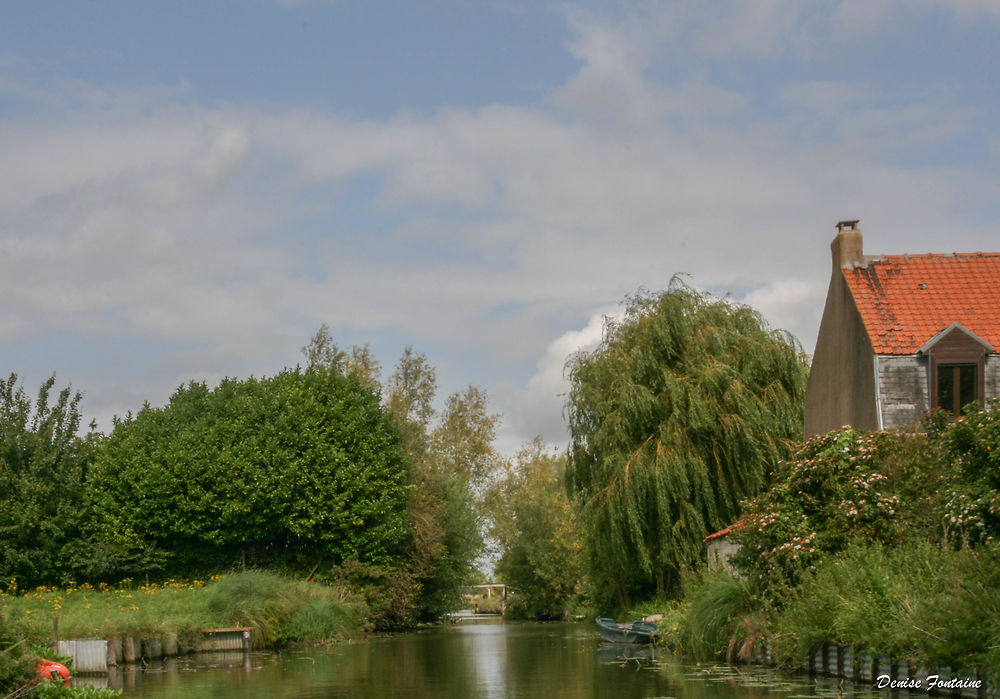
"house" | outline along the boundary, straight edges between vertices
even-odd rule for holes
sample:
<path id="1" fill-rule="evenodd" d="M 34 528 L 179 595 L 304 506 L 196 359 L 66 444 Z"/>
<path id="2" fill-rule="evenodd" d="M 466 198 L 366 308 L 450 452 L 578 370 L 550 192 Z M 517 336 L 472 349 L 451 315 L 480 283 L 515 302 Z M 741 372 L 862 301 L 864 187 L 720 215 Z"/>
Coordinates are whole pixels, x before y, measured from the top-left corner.
<path id="1" fill-rule="evenodd" d="M 917 422 L 926 411 L 940 408 L 957 415 L 971 401 L 986 403 L 1000 398 L 1000 252 L 865 256 L 857 220 L 839 221 L 832 245 L 832 272 L 805 397 L 805 434 L 806 438 L 848 425 L 864 430 L 893 428 Z M 725 565 L 738 547 L 727 539 L 732 527 L 706 537 L 709 566 Z"/>
<path id="2" fill-rule="evenodd" d="M 971 401 L 983 403 L 1000 398 L 1000 253 L 968 253 L 864 256 L 861 233 L 856 221 L 840 221 L 832 246 L 832 273 L 805 398 L 805 437 L 809 437 L 848 425 L 861 429 L 885 429 L 914 423 L 927 411 L 939 408 L 958 414 Z"/>

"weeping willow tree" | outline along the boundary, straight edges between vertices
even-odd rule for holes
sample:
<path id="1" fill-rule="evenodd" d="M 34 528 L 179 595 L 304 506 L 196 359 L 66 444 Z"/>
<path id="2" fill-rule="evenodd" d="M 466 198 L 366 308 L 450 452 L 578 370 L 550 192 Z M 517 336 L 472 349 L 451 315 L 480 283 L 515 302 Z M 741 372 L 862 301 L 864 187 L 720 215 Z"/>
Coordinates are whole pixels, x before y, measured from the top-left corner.
<path id="1" fill-rule="evenodd" d="M 591 583 L 596 600 L 604 607 L 623 606 L 632 600 L 676 591 L 680 571 L 703 561 L 704 536 L 731 523 L 738 515 L 741 500 L 764 489 L 774 465 L 788 454 L 790 445 L 800 438 L 807 366 L 800 348 L 789 334 L 769 329 L 759 314 L 751 308 L 695 291 L 675 278 L 665 293 L 641 293 L 628 298 L 623 319 L 606 319 L 602 342 L 594 352 L 574 355 L 567 365 L 571 382 L 567 410 L 571 435 L 569 485 L 578 502 L 584 524 Z"/>

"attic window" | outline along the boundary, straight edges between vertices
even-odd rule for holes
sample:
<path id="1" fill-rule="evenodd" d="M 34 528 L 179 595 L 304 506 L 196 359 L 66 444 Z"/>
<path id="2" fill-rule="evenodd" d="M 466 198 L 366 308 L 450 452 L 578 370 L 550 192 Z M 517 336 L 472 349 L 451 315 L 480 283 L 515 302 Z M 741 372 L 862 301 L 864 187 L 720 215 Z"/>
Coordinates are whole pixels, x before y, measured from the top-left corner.
<path id="1" fill-rule="evenodd" d="M 930 362 L 930 379 L 929 384 L 932 407 L 946 410 L 956 417 L 960 415 L 964 407 L 975 401 L 983 402 L 984 396 L 983 378 L 985 365 L 985 354 L 993 348 L 958 323 L 954 323 L 936 335 L 919 350 L 928 355 Z"/>
<path id="2" fill-rule="evenodd" d="M 965 406 L 978 399 L 977 364 L 937 364 L 937 385 L 935 389 L 935 405 L 950 412 L 957 417 Z"/>

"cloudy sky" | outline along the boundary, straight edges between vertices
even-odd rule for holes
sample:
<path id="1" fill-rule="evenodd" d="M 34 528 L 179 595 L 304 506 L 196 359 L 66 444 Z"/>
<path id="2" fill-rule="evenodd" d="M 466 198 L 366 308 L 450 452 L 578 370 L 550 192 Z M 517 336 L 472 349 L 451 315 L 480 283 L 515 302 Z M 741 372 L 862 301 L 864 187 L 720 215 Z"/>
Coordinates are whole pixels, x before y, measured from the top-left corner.
<path id="1" fill-rule="evenodd" d="M 408 344 L 437 366 L 441 396 L 472 383 L 485 388 L 504 419 L 502 443 L 508 451 L 537 433 L 554 444 L 564 443 L 562 366 L 568 354 L 599 339 L 602 317 L 638 288 L 663 289 L 675 273 L 686 273 L 694 286 L 747 301 L 812 352 L 830 269 L 828 246 L 838 219 L 861 218 L 866 253 L 1000 250 L 1000 3 L 995 0 L 662 0 L 655 2 L 204 0 L 149 1 L 39 0 L 0 7 L 0 339 L 4 372 L 18 372 L 30 392 L 51 372 L 85 393 L 84 413 L 107 429 L 112 415 L 163 402 L 187 380 L 270 374 L 301 361 L 301 347 L 324 321 L 342 346 L 369 343 L 387 372 Z"/>

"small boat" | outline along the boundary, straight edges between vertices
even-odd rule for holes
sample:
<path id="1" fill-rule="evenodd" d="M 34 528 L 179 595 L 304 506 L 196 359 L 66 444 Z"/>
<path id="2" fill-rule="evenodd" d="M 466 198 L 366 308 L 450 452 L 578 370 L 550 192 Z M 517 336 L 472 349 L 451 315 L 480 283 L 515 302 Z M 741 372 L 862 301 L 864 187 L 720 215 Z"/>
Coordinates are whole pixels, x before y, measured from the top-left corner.
<path id="1" fill-rule="evenodd" d="M 613 643 L 651 643 L 656 639 L 658 632 L 658 627 L 654 622 L 635 621 L 630 624 L 617 623 L 613 619 L 600 617 L 596 619 L 599 632 L 604 640 Z"/>

